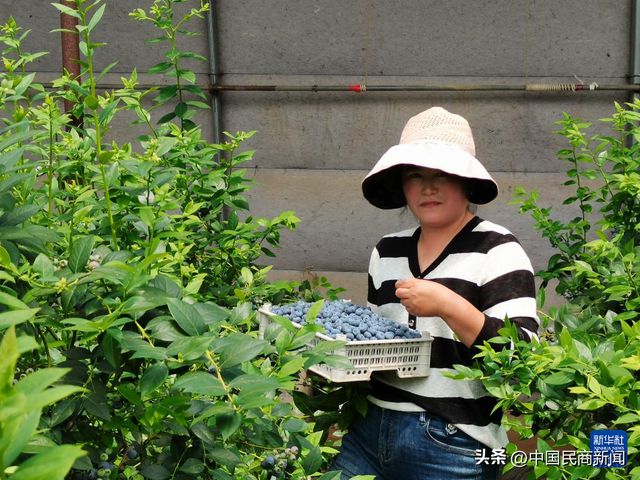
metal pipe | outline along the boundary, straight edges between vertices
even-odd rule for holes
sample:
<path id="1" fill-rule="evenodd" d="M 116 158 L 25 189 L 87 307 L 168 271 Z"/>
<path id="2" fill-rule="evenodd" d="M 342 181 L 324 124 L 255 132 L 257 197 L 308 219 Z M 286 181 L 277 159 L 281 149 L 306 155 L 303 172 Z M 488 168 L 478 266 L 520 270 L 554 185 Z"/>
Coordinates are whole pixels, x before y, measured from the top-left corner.
<path id="1" fill-rule="evenodd" d="M 78 19 L 61 12 L 60 16 L 61 36 L 62 66 L 69 73 L 71 77 L 80 81 L 81 70 L 80 67 L 80 59 L 79 36 L 77 32 Z M 64 100 L 64 107 L 65 113 L 70 113 L 75 103 L 69 100 Z M 62 4 L 72 9 L 76 9 L 76 2 L 73 0 L 62 0 Z M 73 117 L 72 123 L 77 126 L 82 125 L 82 118 Z"/>
<path id="2" fill-rule="evenodd" d="M 640 40 L 640 9 L 638 5 L 638 0 L 633 0 L 632 5 L 632 17 L 631 15 L 632 23 L 631 28 L 630 71 L 630 82 L 634 84 L 640 84 L 640 47 L 638 43 Z"/>
<path id="3" fill-rule="evenodd" d="M 218 72 L 219 74 L 218 61 L 217 28 L 216 15 L 216 4 L 215 0 L 209 0 L 209 10 L 207 14 L 207 31 L 209 58 L 209 79 L 210 85 L 214 85 L 218 83 Z M 212 107 L 212 116 L 213 144 L 220 144 L 222 135 L 221 122 L 221 105 L 219 92 L 208 88 L 211 97 Z M 220 219 L 225 220 L 229 219 L 231 211 L 229 206 L 224 204 L 220 213 Z M 232 166 L 228 166 L 227 175 L 230 175 Z"/>
<path id="4" fill-rule="evenodd" d="M 501 84 L 476 84 L 390 85 L 366 85 L 362 84 L 342 85 L 229 85 L 212 84 L 208 87 L 211 93 L 223 91 L 308 91 L 312 92 L 333 91 L 347 91 L 359 93 L 379 91 L 397 91 L 401 92 L 420 91 L 517 91 L 540 92 L 561 92 L 612 91 L 640 91 L 640 85 L 630 84 L 622 84 L 600 85 L 594 82 L 589 85 L 568 83 L 544 84 L 546 83 L 513 85 Z"/>
<path id="5" fill-rule="evenodd" d="M 207 30 L 209 57 L 209 81 L 212 86 L 218 84 L 218 59 L 217 36 L 217 30 L 215 8 L 215 0 L 209 0 L 210 7 L 207 16 Z M 221 137 L 221 108 L 219 95 L 217 91 L 207 88 L 212 96 L 212 115 L 213 143 L 219 144 Z"/>
<path id="6" fill-rule="evenodd" d="M 574 91 L 578 92 L 591 91 L 640 91 L 640 84 L 609 84 L 599 85 L 591 89 L 586 85 L 575 84 L 575 90 L 568 88 L 562 89 L 557 86 L 564 84 L 499 85 L 408 85 L 328 85 L 223 85 L 199 84 L 200 88 L 211 93 L 223 91 L 298 91 L 302 92 L 345 91 L 357 93 L 379 91 L 477 91 L 516 91 L 559 92 Z M 115 90 L 123 88 L 123 85 L 118 83 L 103 82 L 96 85 L 97 90 Z M 166 86 L 162 84 L 140 83 L 135 86 L 136 90 L 145 90 Z M 45 88 L 53 89 L 53 82 L 40 82 Z"/>

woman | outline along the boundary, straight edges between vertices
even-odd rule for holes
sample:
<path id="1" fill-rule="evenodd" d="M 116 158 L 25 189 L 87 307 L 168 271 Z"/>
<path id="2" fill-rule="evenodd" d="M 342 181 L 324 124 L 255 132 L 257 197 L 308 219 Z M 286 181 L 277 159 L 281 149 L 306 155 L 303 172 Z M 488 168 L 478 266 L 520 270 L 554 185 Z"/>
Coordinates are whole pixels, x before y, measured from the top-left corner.
<path id="1" fill-rule="evenodd" d="M 497 184 L 477 159 L 471 130 L 466 119 L 435 106 L 411 118 L 402 132 L 400 143 L 387 151 L 363 181 L 362 187 L 365 198 L 376 207 L 389 209 L 407 206 L 419 223 L 419 227 L 386 236 L 376 245 L 370 260 L 368 304 L 377 313 L 420 330 L 428 330 L 433 337 L 430 375 L 423 378 L 400 379 L 393 373 L 379 373 L 371 379 L 372 392 L 366 417 L 355 424 L 344 438 L 340 454 L 335 459 L 333 469 L 342 470 L 342 479 L 363 474 L 375 475 L 377 479 L 462 479 L 497 478 L 501 467 L 477 461 L 484 448 L 484 457 L 491 457 L 490 449 L 503 448 L 508 441 L 500 423 L 501 411 L 492 412 L 495 402 L 477 381 L 455 380 L 446 377 L 455 364 L 471 365 L 478 345 L 495 336 L 507 317 L 516 325 L 522 338 L 531 338 L 538 329 L 533 271 L 529 259 L 516 239 L 507 229 L 473 215 L 470 204 L 486 204 L 498 196 Z"/>

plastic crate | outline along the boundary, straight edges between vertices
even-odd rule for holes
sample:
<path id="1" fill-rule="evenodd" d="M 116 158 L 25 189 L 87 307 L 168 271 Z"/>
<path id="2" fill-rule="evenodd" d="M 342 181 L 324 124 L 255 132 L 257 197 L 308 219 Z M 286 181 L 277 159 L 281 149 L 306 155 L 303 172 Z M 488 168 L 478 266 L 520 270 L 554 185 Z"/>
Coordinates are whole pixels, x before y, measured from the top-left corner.
<path id="1" fill-rule="evenodd" d="M 352 382 L 369 380 L 372 373 L 376 371 L 395 371 L 400 378 L 426 377 L 429 373 L 432 337 L 429 332 L 423 330 L 421 338 L 411 339 L 399 339 L 356 341 L 348 341 L 342 347 L 335 350 L 335 354 L 347 357 L 352 362 L 353 368 L 338 368 L 323 364 L 313 365 L 309 370 L 334 382 Z M 259 309 L 260 328 L 259 333 L 262 339 L 266 328 L 272 321 L 271 305 L 267 304 Z M 308 343 L 308 347 L 314 347 L 320 340 L 335 341 L 335 339 L 320 333 L 316 333 L 316 337 Z M 302 328 L 297 323 L 291 322 L 298 328 Z"/>

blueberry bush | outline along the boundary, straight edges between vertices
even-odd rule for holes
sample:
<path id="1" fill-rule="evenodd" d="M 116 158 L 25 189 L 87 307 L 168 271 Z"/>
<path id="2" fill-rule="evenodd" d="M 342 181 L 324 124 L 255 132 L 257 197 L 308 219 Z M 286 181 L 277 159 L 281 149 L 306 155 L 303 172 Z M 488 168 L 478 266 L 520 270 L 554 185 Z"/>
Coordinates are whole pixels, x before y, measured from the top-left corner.
<path id="1" fill-rule="evenodd" d="M 568 165 L 566 183 L 574 192 L 564 203 L 578 206 L 579 215 L 567 222 L 553 219 L 551 207 L 540 207 L 537 192 L 518 191 L 520 210 L 531 215 L 537 228 L 556 250 L 545 269 L 539 273 L 543 283 L 540 297 L 544 304 L 544 287 L 555 281 L 557 291 L 568 301 L 561 306 L 540 311 L 544 328 L 539 340 L 531 343 L 520 341 L 513 327 L 506 327 L 497 338 L 481 347 L 477 369 L 459 367 L 460 376 L 480 379 L 506 412 L 503 423 L 524 438 L 537 437 L 537 449 L 542 452 L 564 449 L 587 452 L 590 448 L 590 433 L 594 430 L 624 430 L 628 436 L 628 456 L 625 468 L 596 468 L 589 465 L 553 465 L 531 462 L 530 478 L 569 479 L 597 478 L 614 479 L 640 478 L 640 287 L 640 143 L 640 100 L 615 107 L 615 113 L 602 120 L 604 127 L 610 127 L 611 134 L 587 134 L 591 124 L 566 114 L 559 122 L 559 132 L 569 144 L 557 156 Z M 512 345 L 512 349 L 500 349 L 506 344 Z"/>
<path id="2" fill-rule="evenodd" d="M 290 210 L 272 218 L 254 218 L 244 194 L 251 186 L 242 165 L 254 155 L 242 145 L 254 132 L 226 133 L 222 144 L 210 144 L 197 124 L 199 112 L 209 108 L 207 95 L 197 86 L 189 63 L 204 59 L 179 47 L 192 21 L 204 17 L 209 2 L 196 1 L 180 16 L 175 9 L 186 0 L 157 0 L 132 12 L 131 21 L 148 22 L 160 30 L 154 44 L 166 47 L 163 58 L 149 72 L 163 76 L 161 88 L 141 88 L 136 70 L 121 78 L 121 87 L 104 91 L 98 84 L 114 63 L 97 72 L 95 67 L 102 43 L 94 36 L 107 5 L 103 0 L 76 0 L 74 5 L 53 3 L 54 8 L 77 19 L 82 74 L 77 78 L 66 72 L 45 89 L 27 67 L 46 52 L 28 53 L 21 48 L 26 32 L 10 17 L 0 26 L 3 68 L 0 72 L 0 332 L 3 336 L 0 359 L 0 479 L 70 478 L 203 479 L 338 478 L 325 469 L 334 450 L 316 411 L 302 410 L 290 399 L 306 400 L 297 393 L 300 371 L 331 356 L 336 341 L 301 353 L 299 348 L 312 326 L 277 343 L 259 337 L 255 309 L 264 302 L 282 303 L 295 298 L 318 300 L 320 290 L 333 299 L 338 291 L 323 278 L 308 282 L 266 282 L 269 267 L 261 260 L 274 255 L 283 230 L 294 229 L 299 220 Z M 143 133 L 132 142 L 114 138 L 112 126 L 132 116 Z M 323 404 L 334 420 L 341 417 L 337 401 Z M 325 393 L 344 391 L 324 385 Z M 73 106 L 69 112 L 62 109 L 65 101 Z"/>

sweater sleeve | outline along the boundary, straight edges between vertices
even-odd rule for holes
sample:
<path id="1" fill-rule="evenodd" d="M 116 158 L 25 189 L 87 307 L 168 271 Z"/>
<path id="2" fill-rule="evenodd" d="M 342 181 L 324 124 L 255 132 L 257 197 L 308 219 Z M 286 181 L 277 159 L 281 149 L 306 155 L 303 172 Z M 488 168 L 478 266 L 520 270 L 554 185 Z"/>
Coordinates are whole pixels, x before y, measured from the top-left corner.
<path id="1" fill-rule="evenodd" d="M 539 327 L 539 321 L 536 311 L 535 285 L 533 271 L 529 258 L 516 240 L 498 245 L 487 252 L 485 269 L 480 287 L 480 303 L 478 307 L 484 314 L 484 324 L 473 345 L 478 345 L 498 335 L 498 330 L 504 327 L 506 317 L 516 326 L 520 339 L 529 340 L 536 335 Z"/>

